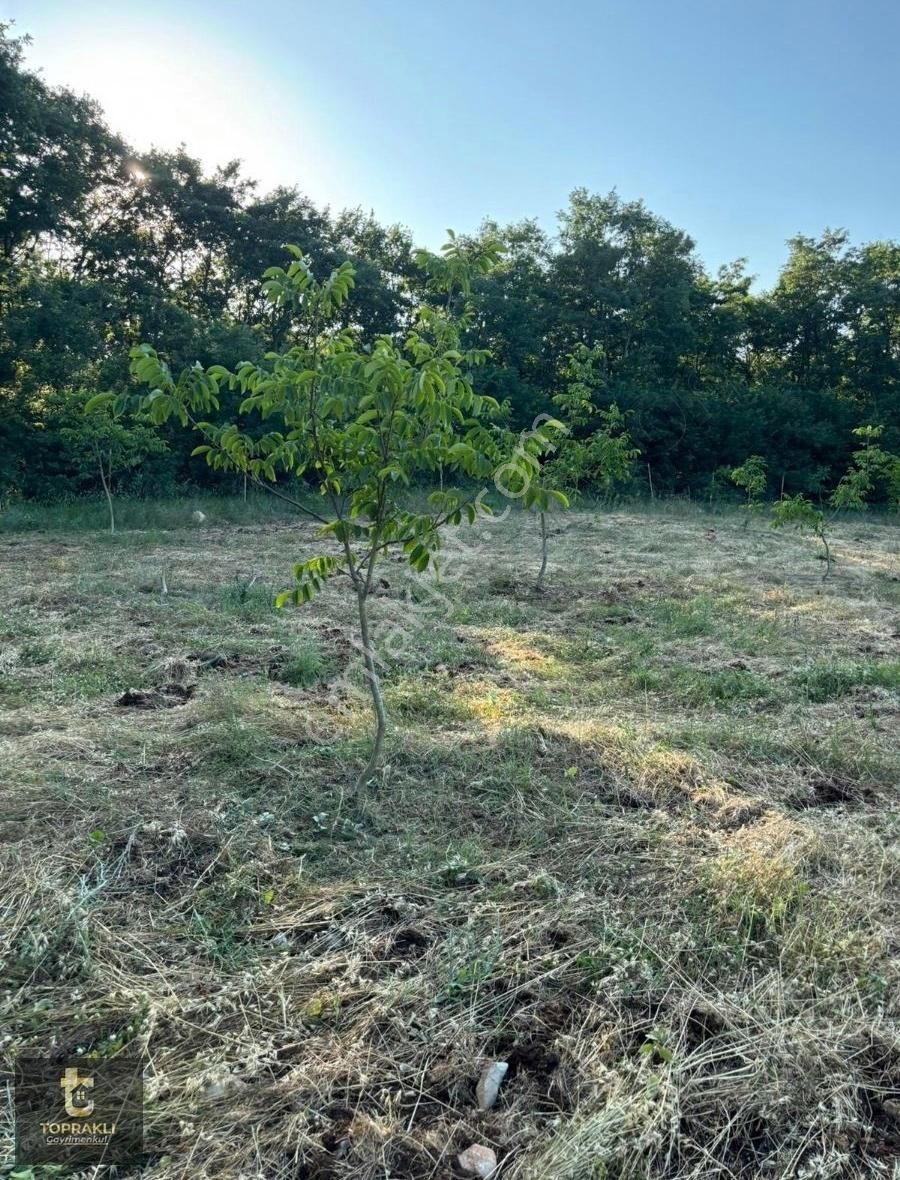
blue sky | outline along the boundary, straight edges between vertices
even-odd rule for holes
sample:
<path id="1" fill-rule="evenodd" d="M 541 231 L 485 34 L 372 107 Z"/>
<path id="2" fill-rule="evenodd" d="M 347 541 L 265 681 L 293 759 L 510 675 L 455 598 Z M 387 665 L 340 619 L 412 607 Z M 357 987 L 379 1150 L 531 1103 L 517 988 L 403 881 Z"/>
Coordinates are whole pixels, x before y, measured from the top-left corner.
<path id="1" fill-rule="evenodd" d="M 101 0 L 6 0 L 5 12 L 35 38 L 29 59 L 50 81 L 93 93 L 106 108 L 111 124 L 139 147 L 185 144 L 212 165 L 236 155 L 265 186 L 293 182 L 322 204 L 360 206 L 410 227 L 418 243 L 436 246 L 448 226 L 468 232 L 487 214 L 503 222 L 534 216 L 549 228 L 575 185 L 640 199 L 692 235 L 710 268 L 744 255 L 764 286 L 774 281 L 789 235 L 843 225 L 856 241 L 900 237 L 900 4 L 895 0 L 594 0 L 490 0 L 438 3 L 434 0 L 160 0 L 111 3 Z"/>

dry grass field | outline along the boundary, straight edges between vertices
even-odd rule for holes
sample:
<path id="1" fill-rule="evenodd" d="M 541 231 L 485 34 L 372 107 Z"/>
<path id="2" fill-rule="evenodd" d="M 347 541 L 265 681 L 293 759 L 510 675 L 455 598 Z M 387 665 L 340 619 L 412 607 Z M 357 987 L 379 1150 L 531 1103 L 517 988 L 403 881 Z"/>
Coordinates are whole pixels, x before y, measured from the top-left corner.
<path id="1" fill-rule="evenodd" d="M 16 1052 L 147 1053 L 146 1159 L 141 1167 L 88 1173 L 170 1180 L 425 1180 L 460 1176 L 456 1155 L 473 1142 L 495 1150 L 503 1180 L 900 1177 L 900 1006 L 897 917 L 900 756 L 900 527 L 862 517 L 835 528 L 836 572 L 825 584 L 813 541 L 674 505 L 654 512 L 585 510 L 555 519 L 547 592 L 530 589 L 539 560 L 535 522 L 520 513 L 453 540 L 439 580 L 388 564 L 374 605 L 392 725 L 383 780 L 360 808 L 352 786 L 365 757 L 370 711 L 354 647 L 356 606 L 339 578 L 310 607 L 273 610 L 272 593 L 288 585 L 292 561 L 317 551 L 313 529 L 285 518 L 229 525 L 210 507 L 207 522 L 151 530 L 0 533 L 0 953 L 0 1053 L 7 1068 Z M 488 1061 L 510 1065 L 493 1110 L 477 1111 L 474 1085 Z"/>

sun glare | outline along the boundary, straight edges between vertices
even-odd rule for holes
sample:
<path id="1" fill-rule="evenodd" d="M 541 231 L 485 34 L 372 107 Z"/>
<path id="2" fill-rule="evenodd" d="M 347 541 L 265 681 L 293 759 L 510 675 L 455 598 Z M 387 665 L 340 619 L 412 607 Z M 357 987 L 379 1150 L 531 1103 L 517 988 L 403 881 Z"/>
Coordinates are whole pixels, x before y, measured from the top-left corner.
<path id="1" fill-rule="evenodd" d="M 263 74 L 222 47 L 199 43 L 183 35 L 176 40 L 145 29 L 118 29 L 84 26 L 76 37 L 42 42 L 41 63 L 48 81 L 92 95 L 104 110 L 108 124 L 140 152 L 153 147 L 173 149 L 183 144 L 211 169 L 236 158 L 245 162 L 245 171 L 265 188 L 296 181 L 313 166 L 319 181 L 327 183 L 327 172 L 311 118 L 298 119 L 296 110 L 282 111 Z M 138 169 L 132 168 L 132 176 L 141 181 Z"/>

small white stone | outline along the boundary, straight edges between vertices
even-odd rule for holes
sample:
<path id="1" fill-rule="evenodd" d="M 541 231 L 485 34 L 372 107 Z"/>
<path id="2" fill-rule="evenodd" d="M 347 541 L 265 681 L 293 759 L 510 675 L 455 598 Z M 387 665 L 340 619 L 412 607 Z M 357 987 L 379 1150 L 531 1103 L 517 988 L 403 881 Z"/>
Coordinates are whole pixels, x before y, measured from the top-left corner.
<path id="1" fill-rule="evenodd" d="M 508 1070 L 508 1063 L 503 1061 L 496 1061 L 488 1064 L 483 1071 L 476 1088 L 476 1093 L 479 1109 L 483 1111 L 491 1108 L 496 1101 L 500 1086 Z"/>
<path id="2" fill-rule="evenodd" d="M 205 514 L 200 510 L 195 510 L 192 514 L 192 518 L 196 523 L 201 524 L 205 522 L 207 518 Z"/>
<path id="3" fill-rule="evenodd" d="M 473 1144 L 458 1155 L 457 1161 L 462 1171 L 469 1175 L 485 1178 L 492 1176 L 497 1166 L 496 1154 L 491 1149 L 479 1144 Z"/>
<path id="4" fill-rule="evenodd" d="M 227 1074 L 217 1078 L 207 1078 L 201 1086 L 201 1093 L 204 1098 L 211 1100 L 217 1100 L 236 1093 L 247 1088 L 247 1084 L 241 1079 L 231 1074 Z"/>

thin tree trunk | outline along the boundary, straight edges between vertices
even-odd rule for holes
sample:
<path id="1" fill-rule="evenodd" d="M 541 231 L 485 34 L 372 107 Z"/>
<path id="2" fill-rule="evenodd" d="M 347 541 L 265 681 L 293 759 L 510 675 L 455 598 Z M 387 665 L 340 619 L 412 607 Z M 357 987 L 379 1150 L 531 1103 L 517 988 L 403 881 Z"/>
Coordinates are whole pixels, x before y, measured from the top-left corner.
<path id="1" fill-rule="evenodd" d="M 103 458 L 98 449 L 96 452 L 98 462 L 101 481 L 108 505 L 110 524 L 110 534 L 115 535 L 115 519 L 113 502 L 110 485 L 111 475 L 111 456 L 109 461 L 108 476 L 104 469 L 104 465 Z"/>
<path id="2" fill-rule="evenodd" d="M 828 578 L 831 572 L 832 564 L 832 559 L 830 547 L 824 534 L 820 534 L 820 539 L 822 542 L 825 550 L 826 562 L 826 570 L 823 576 L 823 581 Z"/>
<path id="3" fill-rule="evenodd" d="M 548 531 L 546 513 L 540 512 L 540 527 L 542 551 L 542 562 L 536 584 L 536 589 L 540 591 L 543 587 L 543 583 L 548 563 Z"/>
<path id="4" fill-rule="evenodd" d="M 376 721 L 376 728 L 373 748 L 367 764 L 357 781 L 356 788 L 360 796 L 379 768 L 383 755 L 386 727 L 386 718 L 380 683 L 370 636 L 367 602 L 369 589 L 361 582 L 357 587 L 357 599 L 365 670 L 371 694 Z"/>
<path id="5" fill-rule="evenodd" d="M 651 500 L 655 499 L 655 494 L 650 463 L 648 461 L 647 465 L 648 477 Z"/>

